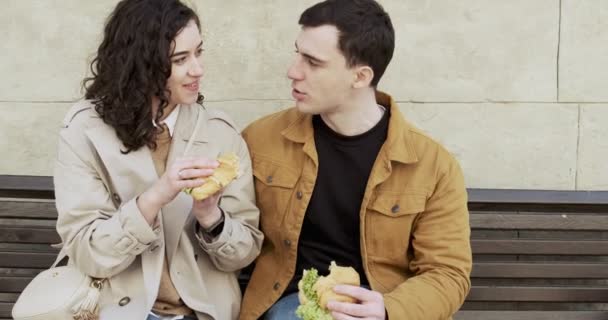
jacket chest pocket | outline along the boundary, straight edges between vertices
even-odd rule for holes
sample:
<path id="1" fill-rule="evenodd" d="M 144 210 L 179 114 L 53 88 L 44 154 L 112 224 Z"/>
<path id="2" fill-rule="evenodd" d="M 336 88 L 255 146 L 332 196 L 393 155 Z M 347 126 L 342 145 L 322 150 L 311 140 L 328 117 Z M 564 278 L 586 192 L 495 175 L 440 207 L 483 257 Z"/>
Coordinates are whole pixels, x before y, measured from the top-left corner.
<path id="1" fill-rule="evenodd" d="M 414 225 L 416 217 L 425 210 L 426 196 L 423 192 L 408 191 L 397 193 L 379 191 L 368 205 L 366 217 L 366 223 L 368 255 L 377 258 L 390 258 L 405 264 L 407 260 L 407 253 L 409 249 L 411 235 L 414 229 Z"/>
<path id="2" fill-rule="evenodd" d="M 272 225 L 277 226 L 277 219 L 282 222 L 288 210 L 289 203 L 299 176 L 296 170 L 285 166 L 263 161 L 258 159 L 254 159 L 253 164 L 253 172 L 255 180 L 255 188 L 257 205 L 261 212 L 260 222 L 264 232 L 270 232 L 274 231 L 268 226 Z M 272 224 L 268 223 L 270 221 L 274 222 Z"/>

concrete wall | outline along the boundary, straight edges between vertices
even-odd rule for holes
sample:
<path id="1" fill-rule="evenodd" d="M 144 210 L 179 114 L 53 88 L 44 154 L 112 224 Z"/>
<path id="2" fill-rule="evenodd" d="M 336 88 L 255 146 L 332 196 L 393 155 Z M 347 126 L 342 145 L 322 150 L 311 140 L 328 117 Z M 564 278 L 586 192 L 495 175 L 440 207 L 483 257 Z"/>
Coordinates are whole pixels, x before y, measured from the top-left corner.
<path id="1" fill-rule="evenodd" d="M 379 87 L 395 96 L 408 118 L 447 146 L 461 162 L 469 187 L 574 190 L 608 190 L 608 16 L 608 0 L 382 0 L 392 17 L 397 33 L 396 55 Z M 59 123 L 68 107 L 81 96 L 80 84 L 100 37 L 103 21 L 117 1 L 48 0 L 3 0 L 0 12 L 0 73 L 2 77 L 0 88 L 0 174 L 51 175 Z M 200 14 L 204 25 L 206 74 L 202 88 L 209 106 L 224 108 L 243 126 L 259 116 L 284 108 L 291 103 L 289 83 L 284 74 L 293 55 L 293 43 L 299 28 L 296 22 L 301 12 L 316 0 L 191 0 Z"/>

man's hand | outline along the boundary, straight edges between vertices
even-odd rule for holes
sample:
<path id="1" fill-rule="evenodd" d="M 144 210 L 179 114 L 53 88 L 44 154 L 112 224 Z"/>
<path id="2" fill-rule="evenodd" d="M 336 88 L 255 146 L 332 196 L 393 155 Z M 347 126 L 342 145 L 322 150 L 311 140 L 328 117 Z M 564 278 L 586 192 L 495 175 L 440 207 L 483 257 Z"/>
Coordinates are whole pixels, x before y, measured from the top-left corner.
<path id="1" fill-rule="evenodd" d="M 338 285 L 334 287 L 334 291 L 337 293 L 353 297 L 359 301 L 359 304 L 332 301 L 328 302 L 327 306 L 335 320 L 352 320 L 357 319 L 380 320 L 386 320 L 386 314 L 383 296 L 378 292 L 357 286 L 343 285 Z"/>

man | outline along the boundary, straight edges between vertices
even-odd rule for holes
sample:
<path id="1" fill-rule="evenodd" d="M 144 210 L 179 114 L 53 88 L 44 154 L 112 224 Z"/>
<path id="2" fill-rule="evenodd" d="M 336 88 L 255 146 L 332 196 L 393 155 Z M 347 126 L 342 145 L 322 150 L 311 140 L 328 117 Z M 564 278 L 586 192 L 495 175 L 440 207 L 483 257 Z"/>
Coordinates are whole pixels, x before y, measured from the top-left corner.
<path id="1" fill-rule="evenodd" d="M 296 319 L 294 312 L 298 305 L 297 286 L 303 270 L 313 267 L 325 275 L 331 262 L 356 268 L 361 277 L 361 286 L 335 286 L 334 291 L 354 297 L 358 304 L 330 301 L 328 308 L 335 319 L 450 319 L 462 304 L 470 287 L 471 256 L 466 191 L 459 166 L 448 152 L 405 120 L 391 97 L 375 89 L 392 57 L 394 48 L 394 31 L 388 14 L 373 0 L 327 0 L 306 10 L 299 19 L 302 29 L 295 43 L 296 57 L 287 74 L 291 80 L 296 106 L 254 122 L 243 133 L 252 155 L 257 200 L 261 213 L 261 227 L 266 237 L 244 297 L 240 319 Z"/>

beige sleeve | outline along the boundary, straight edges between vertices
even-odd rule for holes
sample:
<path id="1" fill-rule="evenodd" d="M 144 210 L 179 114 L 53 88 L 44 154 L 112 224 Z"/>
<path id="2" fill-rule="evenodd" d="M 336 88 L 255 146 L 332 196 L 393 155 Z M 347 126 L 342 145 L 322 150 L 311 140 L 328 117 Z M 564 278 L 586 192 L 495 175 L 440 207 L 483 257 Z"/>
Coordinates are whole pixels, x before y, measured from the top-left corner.
<path id="1" fill-rule="evenodd" d="M 220 207 L 225 213 L 224 228 L 218 237 L 211 243 L 198 236 L 200 247 L 209 254 L 212 261 L 219 270 L 231 272 L 244 268 L 252 262 L 260 252 L 264 234 L 258 229 L 259 223 L 259 211 L 255 204 L 255 199 L 251 161 L 248 149 L 243 139 L 236 131 L 232 131 L 234 136 L 227 152 L 233 151 L 240 159 L 241 175 L 225 188 L 220 203 Z"/>
<path id="2" fill-rule="evenodd" d="M 101 177 L 93 156 L 94 151 L 86 141 L 83 133 L 74 132 L 75 128 L 64 128 L 60 133 L 57 158 L 54 170 L 54 178 L 56 202 L 58 217 L 56 228 L 71 261 L 84 273 L 94 277 L 105 278 L 116 274 L 127 268 L 134 260 L 136 256 L 146 250 L 150 243 L 158 238 L 158 230 L 152 230 L 137 207 L 135 199 L 127 199 L 117 206 Z"/>

